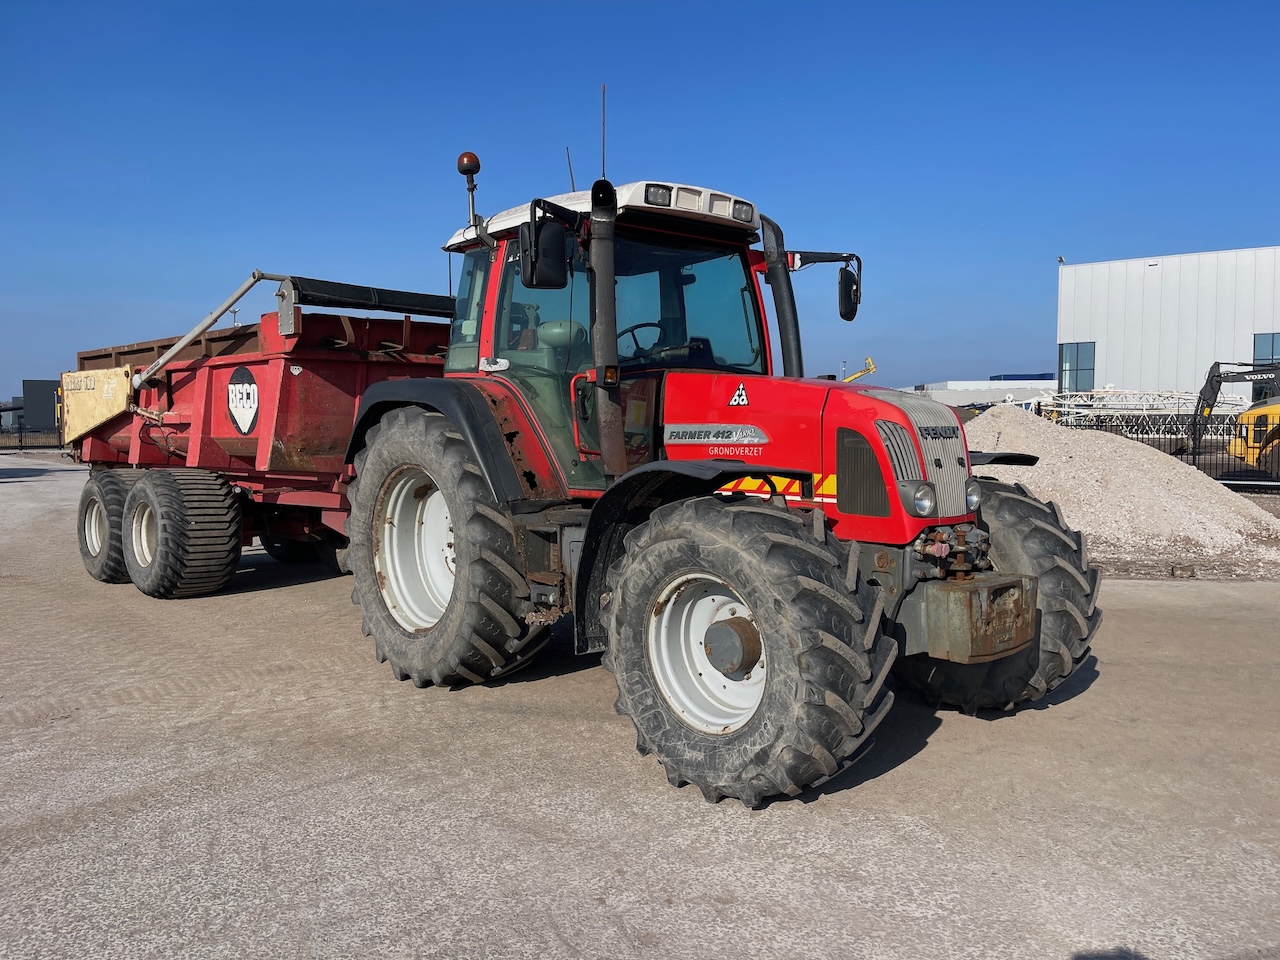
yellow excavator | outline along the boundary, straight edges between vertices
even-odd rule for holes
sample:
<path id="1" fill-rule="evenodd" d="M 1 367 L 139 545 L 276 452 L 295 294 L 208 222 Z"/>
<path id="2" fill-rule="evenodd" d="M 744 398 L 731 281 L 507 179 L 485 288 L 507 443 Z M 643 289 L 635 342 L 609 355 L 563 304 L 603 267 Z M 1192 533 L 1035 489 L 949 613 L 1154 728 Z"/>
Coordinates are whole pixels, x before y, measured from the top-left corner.
<path id="1" fill-rule="evenodd" d="M 1280 480 L 1280 364 L 1263 365 L 1215 362 L 1210 368 L 1200 394 L 1197 410 L 1191 425 L 1191 439 L 1197 446 L 1204 426 L 1212 412 L 1224 383 L 1247 382 L 1263 386 L 1263 397 L 1237 416 L 1235 432 L 1227 448 L 1229 454 L 1242 460 L 1249 466 Z M 1242 369 L 1223 371 L 1223 365 Z"/>

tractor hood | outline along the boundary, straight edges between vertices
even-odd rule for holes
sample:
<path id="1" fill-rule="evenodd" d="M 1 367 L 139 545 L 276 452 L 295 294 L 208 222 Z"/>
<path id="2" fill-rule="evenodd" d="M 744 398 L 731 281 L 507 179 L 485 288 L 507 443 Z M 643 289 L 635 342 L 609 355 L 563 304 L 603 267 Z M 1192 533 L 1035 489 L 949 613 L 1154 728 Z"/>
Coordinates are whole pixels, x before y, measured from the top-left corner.
<path id="1" fill-rule="evenodd" d="M 816 499 L 828 512 L 858 516 L 867 536 L 872 526 L 881 542 L 906 542 L 922 526 L 918 518 L 907 519 L 897 493 L 899 482 L 928 481 L 936 488 L 938 508 L 934 523 L 966 517 L 965 485 L 971 471 L 963 431 L 955 413 L 947 406 L 899 391 L 820 380 L 674 371 L 666 375 L 657 438 L 671 460 L 725 459 L 813 473 Z M 799 490 L 786 489 L 789 499 L 800 500 Z"/>

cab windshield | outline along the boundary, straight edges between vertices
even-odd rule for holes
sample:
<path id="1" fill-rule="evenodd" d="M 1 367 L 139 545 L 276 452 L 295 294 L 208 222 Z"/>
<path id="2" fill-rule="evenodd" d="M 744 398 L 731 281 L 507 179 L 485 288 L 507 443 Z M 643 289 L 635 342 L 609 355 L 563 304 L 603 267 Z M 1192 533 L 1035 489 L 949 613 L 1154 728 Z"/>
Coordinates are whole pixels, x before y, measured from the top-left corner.
<path id="1" fill-rule="evenodd" d="M 659 244 L 618 232 L 615 253 L 617 326 L 619 360 L 624 368 L 657 367 L 690 367 L 764 373 L 766 368 L 763 329 L 744 251 L 667 236 Z"/>

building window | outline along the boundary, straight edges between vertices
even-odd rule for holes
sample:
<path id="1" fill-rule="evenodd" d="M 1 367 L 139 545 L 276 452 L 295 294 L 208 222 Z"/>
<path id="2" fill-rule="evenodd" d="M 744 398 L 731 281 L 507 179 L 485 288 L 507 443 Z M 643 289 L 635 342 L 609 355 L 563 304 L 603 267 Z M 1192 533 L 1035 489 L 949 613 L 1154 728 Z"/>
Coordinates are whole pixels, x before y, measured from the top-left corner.
<path id="1" fill-rule="evenodd" d="M 1094 390 L 1095 352 L 1095 342 L 1080 342 L 1059 344 L 1059 392 L 1081 392 Z"/>
<path id="2" fill-rule="evenodd" d="M 1263 365 L 1280 364 L 1280 333 L 1254 334 L 1254 356 L 1253 360 L 1255 365 Z M 1270 384 L 1253 384 L 1252 400 L 1256 402 L 1265 398 L 1271 390 Z"/>

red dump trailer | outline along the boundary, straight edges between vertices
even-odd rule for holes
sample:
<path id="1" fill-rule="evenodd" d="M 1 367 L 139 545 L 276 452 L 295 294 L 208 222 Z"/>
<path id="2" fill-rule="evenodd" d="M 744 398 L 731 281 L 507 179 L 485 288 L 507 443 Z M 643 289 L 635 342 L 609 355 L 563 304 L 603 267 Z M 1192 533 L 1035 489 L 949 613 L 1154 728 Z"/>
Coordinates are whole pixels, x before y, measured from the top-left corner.
<path id="1" fill-rule="evenodd" d="M 264 315 L 258 324 L 210 330 L 223 311 L 214 312 L 190 335 L 78 353 L 76 372 L 63 375 L 64 429 L 78 460 L 92 464 L 98 480 L 120 491 L 87 488 L 80 523 L 88 526 L 89 544 L 109 536 L 106 506 L 143 473 L 113 467 L 198 468 L 221 476 L 230 495 L 214 507 L 238 514 L 241 544 L 248 545 L 257 536 L 272 555 L 285 562 L 320 558 L 341 566 L 348 506 L 344 490 L 352 471 L 344 461 L 360 399 L 368 386 L 383 381 L 442 377 L 454 301 L 448 297 L 257 273 L 227 303 L 235 302 L 256 280 L 279 280 L 281 311 Z M 130 579 L 115 552 L 100 551 L 113 567 L 107 580 Z M 403 313 L 402 320 L 355 315 L 358 310 Z M 219 571 L 232 565 L 231 557 L 219 555 Z M 223 538 L 218 549 L 239 555 Z"/>

